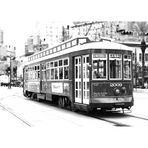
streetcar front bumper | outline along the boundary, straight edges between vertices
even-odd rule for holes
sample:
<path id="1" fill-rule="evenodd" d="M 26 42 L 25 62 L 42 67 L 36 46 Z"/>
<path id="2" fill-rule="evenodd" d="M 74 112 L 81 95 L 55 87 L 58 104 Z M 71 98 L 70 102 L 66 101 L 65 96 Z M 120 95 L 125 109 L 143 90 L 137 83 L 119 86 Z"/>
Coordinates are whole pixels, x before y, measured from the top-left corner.
<path id="1" fill-rule="evenodd" d="M 133 98 L 134 97 L 130 96 L 128 97 L 110 97 L 106 98 L 108 97 L 102 98 L 91 98 L 90 101 L 90 106 L 93 108 L 131 108 L 129 107 L 133 106 L 134 103 Z"/>

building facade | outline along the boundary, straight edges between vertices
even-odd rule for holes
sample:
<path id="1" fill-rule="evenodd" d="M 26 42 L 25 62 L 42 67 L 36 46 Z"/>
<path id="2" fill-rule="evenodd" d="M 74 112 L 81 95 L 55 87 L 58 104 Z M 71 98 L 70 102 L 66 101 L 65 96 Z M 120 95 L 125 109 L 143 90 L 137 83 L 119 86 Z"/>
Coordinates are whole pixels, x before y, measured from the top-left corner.
<path id="1" fill-rule="evenodd" d="M 3 30 L 0 30 L 0 44 L 1 46 L 4 42 L 4 37 Z"/>

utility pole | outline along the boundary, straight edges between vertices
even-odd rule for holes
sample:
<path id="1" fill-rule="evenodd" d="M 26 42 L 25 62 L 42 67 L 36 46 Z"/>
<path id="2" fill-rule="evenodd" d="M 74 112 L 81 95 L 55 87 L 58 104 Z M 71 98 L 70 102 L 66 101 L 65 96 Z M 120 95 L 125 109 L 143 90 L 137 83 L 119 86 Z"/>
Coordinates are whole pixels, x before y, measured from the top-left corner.
<path id="1" fill-rule="evenodd" d="M 142 39 L 141 44 L 142 58 L 142 88 L 144 88 L 144 77 L 145 63 L 145 55 L 146 43 L 144 39 Z"/>
<path id="2" fill-rule="evenodd" d="M 11 64 L 12 66 L 11 60 L 11 56 L 9 56 L 10 60 L 10 72 L 9 83 L 8 88 L 11 89 L 11 72 L 12 74 L 11 67 L 12 67 Z"/>
<path id="3" fill-rule="evenodd" d="M 135 47 L 135 86 L 137 89 L 137 77 L 138 79 L 137 70 L 137 49 Z"/>
<path id="4" fill-rule="evenodd" d="M 16 53 L 15 52 L 15 51 L 8 51 L 8 50 L 6 51 L 10 53 L 11 54 L 6 56 L 10 58 L 10 72 L 9 83 L 8 88 L 11 89 L 11 85 L 12 73 L 12 69 L 11 71 L 12 65 L 12 58 L 16 57 L 11 55 Z M 14 49 L 15 50 L 15 46 Z"/>

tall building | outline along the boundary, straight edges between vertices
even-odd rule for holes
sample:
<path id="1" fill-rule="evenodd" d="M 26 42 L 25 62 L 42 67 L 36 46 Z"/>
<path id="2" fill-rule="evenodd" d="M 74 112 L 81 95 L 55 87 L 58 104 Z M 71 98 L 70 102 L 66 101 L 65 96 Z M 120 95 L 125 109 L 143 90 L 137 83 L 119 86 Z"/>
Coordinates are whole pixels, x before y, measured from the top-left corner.
<path id="1" fill-rule="evenodd" d="M 43 43 L 41 40 L 39 35 L 36 35 L 32 36 L 28 37 L 28 38 L 25 44 L 25 55 L 27 56 L 39 51 L 40 51 L 48 47 L 48 44 Z"/>
<path id="2" fill-rule="evenodd" d="M 0 48 L 0 60 L 2 60 L 7 54 L 7 46 L 5 46 L 1 45 Z"/>
<path id="3" fill-rule="evenodd" d="M 100 38 L 101 37 L 105 37 L 112 38 L 116 40 L 120 40 L 120 35 L 121 34 L 117 33 L 117 29 L 127 29 L 125 30 L 129 29 L 127 27 L 127 22 L 118 22 L 120 21 L 113 22 L 107 21 L 103 21 L 89 22 L 85 21 L 83 22 L 74 22 L 74 26 L 72 26 L 72 31 L 74 36 L 80 35 L 81 36 L 87 36 L 91 38 L 92 40 L 96 40 Z"/>
<path id="4" fill-rule="evenodd" d="M 4 38 L 3 32 L 4 31 L 0 30 L 0 44 L 2 45 L 4 43 L 3 36 Z"/>
<path id="5" fill-rule="evenodd" d="M 68 24 L 65 22 L 60 22 L 56 21 L 58 22 L 51 22 L 47 23 L 49 22 L 42 24 L 38 24 L 37 34 L 40 36 L 41 42 L 49 45 L 49 47 L 50 47 L 57 44 L 58 43 L 63 41 L 65 36 L 66 39 L 68 39 L 68 31 L 67 31 L 69 28 L 69 24 Z"/>
<path id="6" fill-rule="evenodd" d="M 3 45 L 4 42 L 3 37 L 3 30 L 0 30 L 0 60 L 2 60 L 5 55 L 6 57 L 6 46 Z"/>

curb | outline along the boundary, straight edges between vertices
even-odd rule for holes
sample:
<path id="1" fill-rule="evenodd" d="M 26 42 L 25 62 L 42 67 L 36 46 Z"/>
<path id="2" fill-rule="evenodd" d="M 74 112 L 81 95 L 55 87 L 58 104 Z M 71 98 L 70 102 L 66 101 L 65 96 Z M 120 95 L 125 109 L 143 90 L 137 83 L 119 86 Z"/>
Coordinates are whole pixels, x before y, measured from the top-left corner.
<path id="1" fill-rule="evenodd" d="M 146 93 L 148 93 L 148 89 L 133 89 L 133 92 Z"/>

